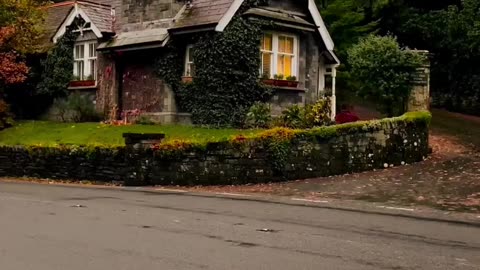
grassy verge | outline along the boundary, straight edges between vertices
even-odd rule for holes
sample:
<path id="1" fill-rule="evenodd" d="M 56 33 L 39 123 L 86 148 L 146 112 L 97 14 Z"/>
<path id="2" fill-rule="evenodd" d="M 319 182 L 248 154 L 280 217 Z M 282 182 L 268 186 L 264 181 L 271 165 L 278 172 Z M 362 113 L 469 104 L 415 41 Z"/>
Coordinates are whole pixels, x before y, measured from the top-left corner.
<path id="1" fill-rule="evenodd" d="M 192 146 L 204 146 L 209 142 L 229 141 L 242 142 L 246 140 L 255 141 L 261 140 L 287 141 L 296 136 L 307 138 L 319 137 L 328 138 L 344 134 L 352 134 L 358 132 L 364 132 L 381 129 L 390 122 L 430 122 L 430 116 L 429 112 L 418 112 L 416 113 L 408 113 L 400 117 L 371 121 L 365 121 L 340 125 L 328 126 L 304 130 L 297 130 L 282 128 L 276 128 L 269 130 L 208 129 L 191 126 L 170 125 L 160 126 L 133 125 L 129 126 L 112 126 L 95 123 L 84 123 L 74 124 L 47 122 L 20 122 L 15 126 L 0 132 L 0 145 L 11 146 L 18 145 L 33 146 L 50 146 L 67 145 L 90 146 L 120 146 L 124 145 L 123 133 L 162 133 L 166 135 L 166 141 L 162 145 L 166 147 L 173 147 L 178 148 L 180 143 L 183 147 Z"/>
<path id="2" fill-rule="evenodd" d="M 62 144 L 119 146 L 124 145 L 124 140 L 121 134 L 130 132 L 139 133 L 165 133 L 167 140 L 174 140 L 178 139 L 187 140 L 193 140 L 197 142 L 217 141 L 237 135 L 241 135 L 249 136 L 261 132 L 256 130 L 214 129 L 203 128 L 188 126 L 167 125 L 163 126 L 146 126 L 142 125 L 120 126 L 110 126 L 97 123 L 58 123 L 38 121 L 29 121 L 27 122 L 19 122 L 13 127 L 0 132 L 0 145 L 31 145 L 54 146 Z"/>

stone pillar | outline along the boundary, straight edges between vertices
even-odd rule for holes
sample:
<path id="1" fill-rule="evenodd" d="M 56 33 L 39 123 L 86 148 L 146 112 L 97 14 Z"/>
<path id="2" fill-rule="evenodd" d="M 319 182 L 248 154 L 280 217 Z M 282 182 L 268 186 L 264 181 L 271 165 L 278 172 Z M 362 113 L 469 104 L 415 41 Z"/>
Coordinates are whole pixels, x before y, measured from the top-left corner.
<path id="1" fill-rule="evenodd" d="M 420 68 L 419 68 L 416 76 L 414 80 L 414 84 L 407 106 L 407 111 L 411 112 L 414 111 L 426 111 L 430 109 L 430 62 L 427 57 L 425 64 Z M 414 52 L 428 56 L 429 52 L 427 51 L 420 51 L 416 50 Z"/>

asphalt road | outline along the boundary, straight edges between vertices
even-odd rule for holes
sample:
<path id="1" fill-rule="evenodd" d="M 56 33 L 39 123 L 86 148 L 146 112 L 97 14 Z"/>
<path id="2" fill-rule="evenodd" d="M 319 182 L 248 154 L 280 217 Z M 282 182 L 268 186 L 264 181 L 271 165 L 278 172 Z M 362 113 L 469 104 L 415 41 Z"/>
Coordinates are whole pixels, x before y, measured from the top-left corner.
<path id="1" fill-rule="evenodd" d="M 0 183 L 0 270 L 74 270 L 99 269 L 103 270 L 196 269 L 275 269 L 329 269 L 480 269 L 480 228 L 471 226 L 317 208 L 214 198 L 206 198 L 172 194 L 157 194 L 104 189 L 93 189 L 27 184 Z"/>

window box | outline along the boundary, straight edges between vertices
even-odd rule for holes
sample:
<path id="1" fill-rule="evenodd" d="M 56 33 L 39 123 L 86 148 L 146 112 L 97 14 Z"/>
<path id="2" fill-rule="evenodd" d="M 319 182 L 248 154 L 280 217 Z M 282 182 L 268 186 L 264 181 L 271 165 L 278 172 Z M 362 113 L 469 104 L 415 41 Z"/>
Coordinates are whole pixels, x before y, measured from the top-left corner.
<path id="1" fill-rule="evenodd" d="M 94 80 L 79 80 L 75 81 L 72 81 L 69 83 L 69 87 L 91 87 L 96 85 L 96 81 Z"/>
<path id="2" fill-rule="evenodd" d="M 188 83 L 192 83 L 193 81 L 193 77 L 189 76 L 183 76 L 182 78 L 182 82 L 188 84 Z"/>
<path id="3" fill-rule="evenodd" d="M 267 85 L 282 87 L 286 87 L 297 88 L 299 84 L 299 82 L 297 81 L 284 80 L 268 79 L 263 79 L 262 82 Z"/>

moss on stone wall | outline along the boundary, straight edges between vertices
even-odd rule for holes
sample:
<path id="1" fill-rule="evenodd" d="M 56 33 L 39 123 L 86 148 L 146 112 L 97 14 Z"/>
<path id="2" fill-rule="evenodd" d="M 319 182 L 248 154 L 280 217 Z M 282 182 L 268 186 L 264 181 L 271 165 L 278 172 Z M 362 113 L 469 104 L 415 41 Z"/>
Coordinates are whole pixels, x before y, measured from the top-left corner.
<path id="1" fill-rule="evenodd" d="M 29 147 L 0 147 L 0 176 L 18 176 L 105 181 L 120 181 L 128 185 L 147 185 L 151 184 L 170 185 L 217 185 L 267 182 L 325 176 L 369 170 L 420 161 L 429 154 L 428 131 L 431 115 L 427 112 L 415 112 L 394 118 L 317 128 L 308 130 L 295 130 L 283 128 L 272 129 L 253 136 L 237 136 L 221 141 L 206 143 L 191 141 L 168 141 L 150 149 L 138 150 L 130 150 L 122 148 L 64 146 L 51 148 L 39 146 Z"/>

